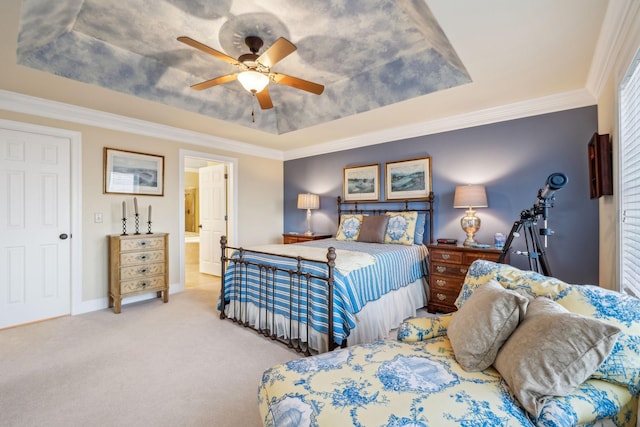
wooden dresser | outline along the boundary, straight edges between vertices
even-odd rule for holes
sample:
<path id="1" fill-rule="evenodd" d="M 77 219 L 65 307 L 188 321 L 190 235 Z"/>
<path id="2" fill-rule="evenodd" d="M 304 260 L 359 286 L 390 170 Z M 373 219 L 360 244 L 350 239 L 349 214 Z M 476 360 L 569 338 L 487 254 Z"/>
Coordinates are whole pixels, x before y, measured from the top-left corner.
<path id="1" fill-rule="evenodd" d="M 167 303 L 169 299 L 168 254 L 168 233 L 152 233 L 154 234 L 126 235 L 108 235 L 109 249 L 109 307 L 113 307 L 114 313 L 120 313 L 123 298 L 150 292 L 156 292 L 158 297 L 163 297 L 163 301 Z"/>
<path id="2" fill-rule="evenodd" d="M 497 262 L 502 250 L 473 248 L 451 245 L 441 245 L 429 244 L 429 271 L 430 275 L 429 282 L 430 293 L 427 308 L 428 312 L 452 312 L 457 310 L 454 303 L 459 294 L 469 266 L 477 259 L 482 259 Z"/>
<path id="3" fill-rule="evenodd" d="M 319 234 L 309 235 L 299 234 L 283 233 L 283 244 L 289 244 L 309 241 L 316 240 L 325 239 L 333 236 L 330 234 Z"/>

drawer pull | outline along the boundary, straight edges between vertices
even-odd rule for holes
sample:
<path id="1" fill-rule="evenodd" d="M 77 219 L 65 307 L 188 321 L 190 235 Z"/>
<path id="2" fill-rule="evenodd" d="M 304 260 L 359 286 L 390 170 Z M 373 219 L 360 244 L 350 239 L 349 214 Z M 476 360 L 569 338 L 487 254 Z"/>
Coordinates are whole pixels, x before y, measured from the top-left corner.
<path id="1" fill-rule="evenodd" d="M 138 271 L 143 274 L 144 274 L 148 272 L 148 269 L 145 268 Z"/>
<path id="2" fill-rule="evenodd" d="M 147 242 L 145 241 L 141 241 L 140 244 L 140 246 L 146 246 L 147 244 Z"/>
<path id="3" fill-rule="evenodd" d="M 445 287 L 446 285 L 446 280 L 439 279 L 437 280 L 436 281 L 436 285 L 440 287 Z"/>
<path id="4" fill-rule="evenodd" d="M 466 274 L 468 270 L 465 268 L 460 268 L 460 272 L 464 274 Z"/>
<path id="5" fill-rule="evenodd" d="M 446 271 L 446 267 L 442 266 L 437 266 L 436 268 L 437 272 L 442 273 Z"/>
<path id="6" fill-rule="evenodd" d="M 450 258 L 450 255 L 448 254 L 442 254 L 441 257 L 446 260 Z"/>
<path id="7" fill-rule="evenodd" d="M 146 260 L 147 259 L 147 255 L 141 255 L 139 258 L 142 260 Z"/>
<path id="8" fill-rule="evenodd" d="M 143 282 L 139 285 L 144 288 L 145 287 L 147 286 L 147 283 L 145 282 Z"/>
<path id="9" fill-rule="evenodd" d="M 437 299 L 441 301 L 445 301 L 447 298 L 447 296 L 443 294 L 439 293 L 436 294 Z"/>

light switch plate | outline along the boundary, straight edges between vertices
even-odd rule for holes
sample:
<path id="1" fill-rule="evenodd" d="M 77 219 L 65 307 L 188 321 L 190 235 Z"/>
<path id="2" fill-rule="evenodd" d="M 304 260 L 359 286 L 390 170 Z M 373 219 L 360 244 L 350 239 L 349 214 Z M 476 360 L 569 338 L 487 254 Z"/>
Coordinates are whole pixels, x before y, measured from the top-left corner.
<path id="1" fill-rule="evenodd" d="M 102 223 L 103 221 L 103 214 L 101 213 L 94 213 L 94 222 L 97 223 Z"/>

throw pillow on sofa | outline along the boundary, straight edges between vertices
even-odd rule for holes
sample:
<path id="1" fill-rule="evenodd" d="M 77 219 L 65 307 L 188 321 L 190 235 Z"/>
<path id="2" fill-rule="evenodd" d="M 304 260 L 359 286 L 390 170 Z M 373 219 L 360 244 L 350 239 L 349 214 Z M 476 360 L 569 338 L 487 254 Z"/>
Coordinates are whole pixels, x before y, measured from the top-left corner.
<path id="1" fill-rule="evenodd" d="M 494 365 L 525 409 L 530 413 L 537 417 L 547 398 L 551 396 L 563 396 L 585 381 L 598 367 L 608 355 L 616 343 L 619 328 L 601 321 L 570 312 L 556 302 L 544 297 L 539 297 L 529 303 L 524 320 L 508 339 L 498 353 Z"/>
<path id="2" fill-rule="evenodd" d="M 485 284 L 479 286 L 454 315 L 447 329 L 447 334 L 451 343 L 457 361 L 466 371 L 481 371 L 492 365 L 499 350 L 524 317 L 525 312 L 529 299 L 513 291 L 505 289 L 495 280 L 491 280 Z"/>

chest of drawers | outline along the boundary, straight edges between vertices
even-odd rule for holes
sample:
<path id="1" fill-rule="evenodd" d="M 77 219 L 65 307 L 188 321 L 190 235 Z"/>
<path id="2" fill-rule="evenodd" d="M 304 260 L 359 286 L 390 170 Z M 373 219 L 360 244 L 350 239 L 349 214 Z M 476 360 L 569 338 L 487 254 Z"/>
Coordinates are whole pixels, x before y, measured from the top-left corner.
<path id="1" fill-rule="evenodd" d="M 427 306 L 428 312 L 441 312 L 448 313 L 456 310 L 454 303 L 459 294 L 469 267 L 475 260 L 482 259 L 497 262 L 502 250 L 473 248 L 449 245 L 428 245 L 429 251 L 429 301 Z"/>
<path id="2" fill-rule="evenodd" d="M 299 234 L 283 233 L 283 244 L 290 244 L 315 240 L 325 239 L 333 236 L 330 234 L 316 234 L 309 236 L 310 235 Z"/>
<path id="3" fill-rule="evenodd" d="M 169 299 L 168 261 L 168 233 L 154 233 L 153 234 L 131 235 L 108 235 L 109 247 L 109 307 L 113 307 L 114 313 L 120 313 L 123 298 L 150 292 L 156 292 L 158 297 L 162 297 L 166 304 Z"/>

